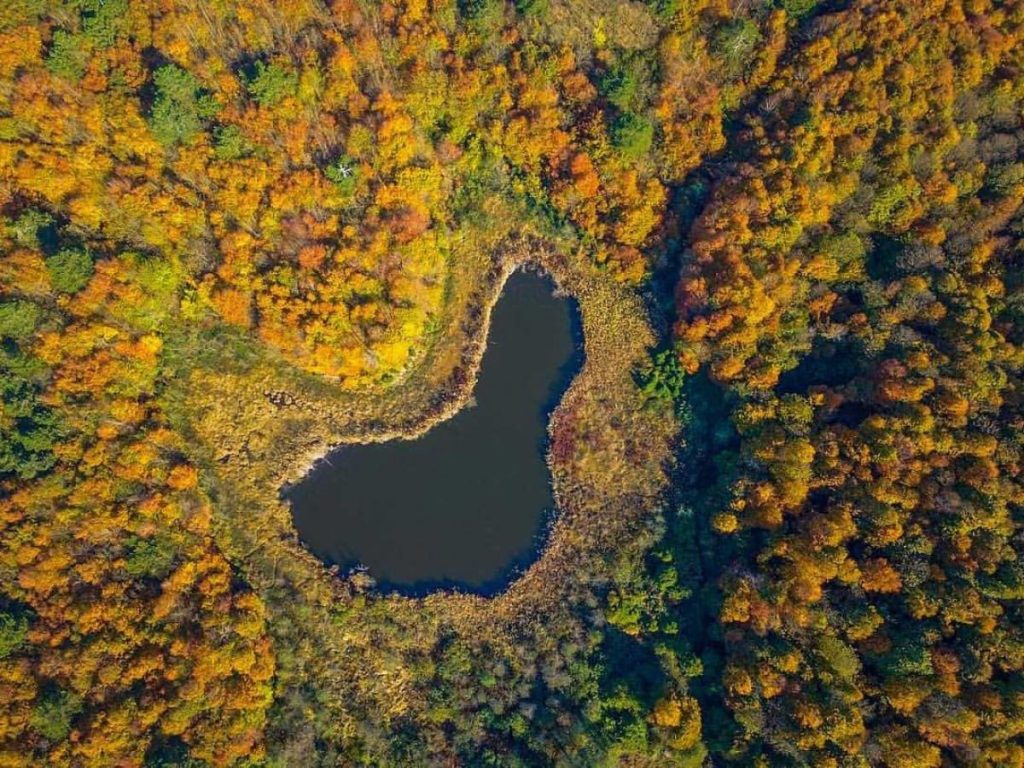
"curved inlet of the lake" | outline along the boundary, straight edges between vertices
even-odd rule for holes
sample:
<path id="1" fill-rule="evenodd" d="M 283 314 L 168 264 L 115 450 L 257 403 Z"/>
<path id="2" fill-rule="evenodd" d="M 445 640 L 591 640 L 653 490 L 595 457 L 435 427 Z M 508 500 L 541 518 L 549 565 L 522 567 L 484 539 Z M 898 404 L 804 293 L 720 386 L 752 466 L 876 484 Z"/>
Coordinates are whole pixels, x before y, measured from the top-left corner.
<path id="1" fill-rule="evenodd" d="M 334 451 L 286 494 L 301 541 L 323 562 L 343 569 L 364 566 L 382 590 L 418 596 L 441 588 L 490 595 L 501 591 L 538 555 L 555 506 L 546 458 L 548 418 L 582 364 L 581 326 L 576 305 L 571 299 L 554 295 L 554 283 L 546 276 L 519 270 L 510 276 L 492 313 L 486 348 L 470 405 L 416 440 L 345 446 Z"/>

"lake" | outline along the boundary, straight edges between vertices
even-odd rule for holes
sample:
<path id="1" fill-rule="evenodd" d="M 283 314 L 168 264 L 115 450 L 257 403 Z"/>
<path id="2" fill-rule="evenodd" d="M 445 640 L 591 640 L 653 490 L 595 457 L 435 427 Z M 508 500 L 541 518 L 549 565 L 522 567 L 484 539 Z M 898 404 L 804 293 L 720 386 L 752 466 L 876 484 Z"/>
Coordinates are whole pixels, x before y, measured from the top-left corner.
<path id="1" fill-rule="evenodd" d="M 346 568 L 363 564 L 383 589 L 415 595 L 446 587 L 488 594 L 496 593 L 537 556 L 554 503 L 550 475 L 545 461 L 548 417 L 582 363 L 578 311 L 571 299 L 554 296 L 551 278 L 519 270 L 510 277 L 495 308 L 472 404 L 416 440 L 340 447 L 286 494 L 300 538 L 322 561 Z"/>

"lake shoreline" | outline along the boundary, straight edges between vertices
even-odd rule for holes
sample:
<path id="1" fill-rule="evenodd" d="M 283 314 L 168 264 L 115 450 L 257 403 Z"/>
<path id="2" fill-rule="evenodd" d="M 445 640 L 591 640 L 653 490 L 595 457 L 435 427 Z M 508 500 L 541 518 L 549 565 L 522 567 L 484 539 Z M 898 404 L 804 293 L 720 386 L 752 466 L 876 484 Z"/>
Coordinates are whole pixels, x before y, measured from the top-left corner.
<path id="1" fill-rule="evenodd" d="M 337 565 L 343 573 L 364 572 L 375 580 L 378 591 L 418 598 L 443 589 L 493 597 L 501 592 L 542 553 L 557 509 L 549 461 L 550 418 L 585 363 L 585 344 L 578 304 L 569 292 L 561 289 L 549 272 L 532 263 L 518 263 L 503 271 L 496 300 L 484 314 L 476 345 L 482 352 L 477 365 L 466 366 L 465 387 L 446 402 L 425 431 L 405 432 L 418 436 L 389 441 L 346 441 L 312 466 L 302 480 L 282 487 L 282 501 L 288 505 L 302 544 L 328 567 Z"/>
<path id="2" fill-rule="evenodd" d="M 438 393 L 427 407 L 398 424 L 374 424 L 367 428 L 349 430 L 345 437 L 317 445 L 293 461 L 285 462 L 268 478 L 288 519 L 291 541 L 307 561 L 327 576 L 327 586 L 337 599 L 348 600 L 356 593 L 420 603 L 455 600 L 475 613 L 490 604 L 494 610 L 518 612 L 517 606 L 547 592 L 538 586 L 566 568 L 580 542 L 567 543 L 578 510 L 596 503 L 603 507 L 614 505 L 621 489 L 606 487 L 608 480 L 595 478 L 589 490 L 566 476 L 567 468 L 554 458 L 551 450 L 559 420 L 577 399 L 587 399 L 607 389 L 617 408 L 637 399 L 631 371 L 655 339 L 638 297 L 626 287 L 616 285 L 590 268 L 573 264 L 573 259 L 538 240 L 504 242 L 491 262 L 492 272 L 476 285 L 477 302 L 467 302 L 470 318 L 460 324 L 461 348 L 457 363 L 434 391 Z M 348 446 L 416 439 L 460 412 L 471 399 L 487 344 L 492 314 L 510 276 L 518 269 L 534 269 L 551 278 L 558 292 L 571 298 L 578 310 L 582 363 L 548 416 L 548 448 L 545 459 L 551 478 L 556 511 L 549 516 L 528 559 L 521 562 L 491 591 L 466 590 L 446 583 L 439 589 L 397 590 L 377 581 L 362 568 L 344 569 L 322 562 L 299 538 L 291 523 L 291 507 L 282 496 L 333 452 Z M 633 332 L 621 337 L 612 325 L 588 323 L 603 334 L 610 330 L 614 337 L 597 341 L 586 334 L 588 312 L 595 320 L 609 316 L 627 317 Z M 411 387 L 422 396 L 424 383 L 415 381 L 431 364 L 429 351 L 398 387 Z M 652 492 L 659 496 L 665 485 L 662 469 L 663 457 L 645 462 L 644 476 L 654 472 Z M 660 428 L 648 450 L 660 457 L 668 455 L 668 436 L 662 437 Z M 590 354 L 596 344 L 603 350 L 614 346 L 615 353 Z M 620 355 L 634 361 L 621 366 L 612 361 Z M 631 495 L 629 506 L 635 506 L 637 499 Z M 441 338 L 439 342 L 451 344 L 454 340 Z M 634 483 L 624 482 L 625 492 Z"/>
<path id="3" fill-rule="evenodd" d="M 326 623 L 330 614 L 365 601 L 385 601 L 391 612 L 413 623 L 422 612 L 457 623 L 461 630 L 496 637 L 590 595 L 611 576 L 605 556 L 627 538 L 640 547 L 653 511 L 662 504 L 677 428 L 672 416 L 647 409 L 632 377 L 658 340 L 642 297 L 632 286 L 618 283 L 580 251 L 559 249 L 541 234 L 498 238 L 486 249 L 478 243 L 457 244 L 452 258 L 451 287 L 433 344 L 403 382 L 374 393 L 349 393 L 320 377 L 300 371 L 273 353 L 239 357 L 225 342 L 211 350 L 208 339 L 196 339 L 180 353 L 184 358 L 202 356 L 210 363 L 191 372 L 177 397 L 190 405 L 190 421 L 181 427 L 192 437 L 194 460 L 206 469 L 204 484 L 214 501 L 216 541 L 276 611 L 317 610 Z M 464 408 L 473 390 L 493 309 L 510 274 L 518 268 L 539 269 L 578 305 L 583 348 L 582 365 L 548 418 L 548 463 L 557 513 L 545 528 L 532 557 L 501 590 L 485 596 L 452 588 L 409 597 L 385 592 L 362 572 L 350 573 L 326 565 L 303 545 L 294 527 L 290 506 L 280 499 L 285 484 L 294 484 L 334 448 L 417 436 Z"/>
<path id="4" fill-rule="evenodd" d="M 313 451 L 299 462 L 298 470 L 289 470 L 292 477 L 281 484 L 281 495 L 307 478 L 317 465 L 336 451 L 348 446 L 373 444 L 397 440 L 414 440 L 422 436 L 439 424 L 451 419 L 469 403 L 478 378 L 481 365 L 487 346 L 486 340 L 489 333 L 491 316 L 511 275 L 528 264 L 503 258 L 499 277 L 491 287 L 489 300 L 480 308 L 481 315 L 480 324 L 465 351 L 461 365 L 471 370 L 470 377 L 458 382 L 454 392 L 443 397 L 440 405 L 436 410 L 424 414 L 413 424 L 345 439 Z M 401 379 L 404 383 L 414 371 L 407 371 Z M 419 360 L 416 365 L 422 365 L 426 360 Z M 557 283 L 557 278 L 552 275 L 552 279 Z"/>
<path id="5" fill-rule="evenodd" d="M 609 555 L 641 557 L 649 545 L 668 483 L 666 471 L 679 432 L 671 414 L 647 408 L 633 377 L 658 339 L 642 296 L 634 287 L 618 283 L 578 248 L 561 248 L 542 235 L 495 236 L 453 244 L 449 289 L 433 343 L 405 380 L 379 392 L 358 395 L 296 368 L 272 350 L 253 346 L 238 334 L 182 335 L 175 340 L 177 357 L 199 363 L 181 374 L 167 404 L 189 444 L 213 512 L 213 541 L 263 600 L 276 640 L 299 655 L 298 665 L 316 676 L 337 700 L 403 713 L 425 694 L 413 680 L 418 649 L 431 647 L 441 632 L 451 632 L 509 653 L 519 638 L 551 622 L 569 621 L 580 606 L 596 606 L 614 582 L 616 565 Z M 386 592 L 363 574 L 328 567 L 302 544 L 280 491 L 336 446 L 420 434 L 448 412 L 464 407 L 478 372 L 491 313 L 509 275 L 517 268 L 541 269 L 577 304 L 583 344 L 582 364 L 549 416 L 547 463 L 558 513 L 543 528 L 531 559 L 500 591 L 488 596 L 448 588 L 412 597 Z M 386 681 L 384 698 L 351 685 L 362 674 Z M 349 709 L 333 710 L 343 729 L 359 728 Z M 315 627 L 298 638 L 291 633 L 296 626 Z"/>

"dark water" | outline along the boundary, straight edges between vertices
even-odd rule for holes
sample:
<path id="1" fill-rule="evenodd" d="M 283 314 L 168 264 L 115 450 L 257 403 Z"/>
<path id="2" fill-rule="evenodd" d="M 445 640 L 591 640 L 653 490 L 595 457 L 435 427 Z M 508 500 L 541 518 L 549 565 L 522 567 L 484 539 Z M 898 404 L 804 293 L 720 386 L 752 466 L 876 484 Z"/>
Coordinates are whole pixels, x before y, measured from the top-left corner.
<path id="1" fill-rule="evenodd" d="M 544 461 L 547 417 L 580 365 L 578 317 L 570 300 L 552 296 L 553 282 L 533 273 L 517 272 L 510 278 L 494 310 L 480 376 L 473 394 L 476 402 L 416 440 L 344 447 L 334 452 L 301 483 L 287 491 L 300 539 L 323 561 L 345 567 L 363 564 L 382 587 L 416 595 L 444 586 L 489 594 L 501 588 L 536 554 L 545 520 L 554 507 L 549 474 Z"/>

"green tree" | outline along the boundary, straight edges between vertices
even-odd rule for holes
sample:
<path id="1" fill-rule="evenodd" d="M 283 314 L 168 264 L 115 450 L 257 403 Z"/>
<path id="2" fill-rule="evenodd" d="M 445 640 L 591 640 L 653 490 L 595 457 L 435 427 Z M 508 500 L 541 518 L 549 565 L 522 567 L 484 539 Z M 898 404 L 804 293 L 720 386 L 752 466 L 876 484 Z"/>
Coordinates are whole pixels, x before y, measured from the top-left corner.
<path id="1" fill-rule="evenodd" d="M 633 55 L 617 59 L 599 80 L 599 89 L 608 102 L 623 112 L 635 110 L 641 103 L 646 92 L 649 88 L 649 69 L 647 63 L 641 56 Z"/>
<path id="2" fill-rule="evenodd" d="M 267 64 L 261 61 L 257 61 L 252 75 L 247 81 L 246 85 L 250 95 L 262 106 L 271 108 L 287 98 L 295 96 L 298 86 L 298 76 L 296 72 L 277 63 Z"/>
<path id="3" fill-rule="evenodd" d="M 515 6 L 517 11 L 524 16 L 529 17 L 537 17 L 542 18 L 547 15 L 550 8 L 550 0 L 515 0 Z"/>
<path id="4" fill-rule="evenodd" d="M 748 18 L 737 18 L 719 27 L 712 39 L 712 50 L 714 54 L 724 60 L 730 70 L 734 71 L 741 71 L 752 58 L 753 51 L 761 40 L 761 34 L 756 23 Z"/>
<path id="5" fill-rule="evenodd" d="M 46 263 L 54 289 L 62 293 L 74 294 L 84 288 L 94 274 L 94 262 L 88 251 L 80 248 L 66 248 L 47 258 Z"/>
<path id="6" fill-rule="evenodd" d="M 46 11 L 46 0 L 7 0 L 0 7 L 0 33 L 16 26 L 32 22 L 39 18 Z"/>
<path id="7" fill-rule="evenodd" d="M 781 0 L 778 4 L 790 17 L 799 19 L 811 15 L 820 3 L 820 0 Z"/>
<path id="8" fill-rule="evenodd" d="M 30 725 L 38 733 L 51 742 L 58 742 L 64 740 L 70 732 L 74 718 L 82 711 L 83 705 L 81 698 L 69 692 L 57 689 L 49 692 L 44 695 L 36 706 L 30 718 Z"/>
<path id="9" fill-rule="evenodd" d="M 324 173 L 327 178 L 345 195 L 351 195 L 355 190 L 358 178 L 358 168 L 351 158 L 344 156 L 328 166 Z"/>
<path id="10" fill-rule="evenodd" d="M 52 452 L 53 443 L 60 437 L 60 424 L 52 411 L 39 403 L 37 388 L 32 379 L 40 376 L 39 365 L 23 355 L 4 350 L 0 359 L 0 446 L 0 476 L 16 475 L 24 479 L 30 479 L 49 470 L 57 462 Z"/>
<path id="11" fill-rule="evenodd" d="M 680 415 L 685 411 L 685 400 L 683 394 L 683 389 L 685 382 L 685 373 L 680 365 L 678 356 L 674 349 L 663 349 L 653 356 L 648 367 L 638 372 L 636 379 L 647 403 L 660 403 L 674 406 Z"/>
<path id="12" fill-rule="evenodd" d="M 165 537 L 158 537 L 152 538 L 143 538 L 133 537 L 128 543 L 128 550 L 125 569 L 128 575 L 134 578 L 150 578 L 158 580 L 162 580 L 168 576 L 172 570 L 176 554 L 176 550 L 172 542 Z"/>
<path id="13" fill-rule="evenodd" d="M 613 143 L 623 157 L 629 160 L 635 160 L 644 155 L 649 151 L 653 141 L 654 133 L 653 123 L 647 117 L 631 112 L 626 112 L 618 117 L 612 126 L 611 136 Z"/>
<path id="14" fill-rule="evenodd" d="M 214 150 L 218 159 L 225 161 L 232 161 L 237 160 L 251 153 L 252 148 L 239 127 L 235 125 L 221 126 L 214 129 Z"/>
<path id="15" fill-rule="evenodd" d="M 153 73 L 157 94 L 153 106 L 150 122 L 152 131 L 158 140 L 167 145 L 192 142 L 204 129 L 205 123 L 220 111 L 220 105 L 192 74 L 174 65 L 165 65 Z"/>
<path id="16" fill-rule="evenodd" d="M 49 213 L 35 208 L 29 208 L 19 215 L 12 223 L 7 226 L 7 232 L 20 245 L 27 248 L 36 249 L 40 248 L 47 232 L 55 236 L 54 219 Z"/>
<path id="17" fill-rule="evenodd" d="M 21 343 L 32 336 L 43 314 L 39 306 L 32 302 L 20 299 L 14 299 L 0 303 L 0 338 L 7 338 Z"/>
<path id="18" fill-rule="evenodd" d="M 457 5 L 459 11 L 462 16 L 482 26 L 488 26 L 490 22 L 495 22 L 499 19 L 504 5 L 496 0 L 458 0 Z"/>
<path id="19" fill-rule="evenodd" d="M 46 57 L 46 65 L 50 72 L 56 76 L 76 83 L 84 76 L 88 55 L 80 39 L 76 36 L 62 29 L 57 29 L 54 33 L 50 47 Z"/>
<path id="20" fill-rule="evenodd" d="M 21 648 L 26 643 L 29 627 L 28 618 L 22 614 L 0 610 L 0 660 L 6 659 Z"/>
<path id="21" fill-rule="evenodd" d="M 84 0 L 81 14 L 83 35 L 99 48 L 109 48 L 115 45 L 119 37 L 123 37 L 127 35 L 129 29 L 128 20 L 128 0 Z"/>

